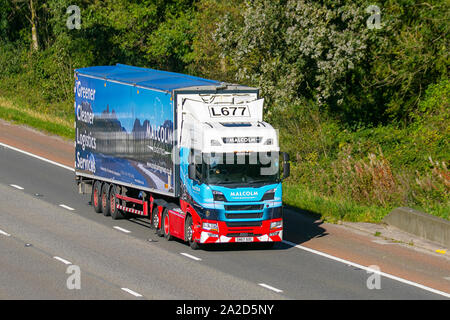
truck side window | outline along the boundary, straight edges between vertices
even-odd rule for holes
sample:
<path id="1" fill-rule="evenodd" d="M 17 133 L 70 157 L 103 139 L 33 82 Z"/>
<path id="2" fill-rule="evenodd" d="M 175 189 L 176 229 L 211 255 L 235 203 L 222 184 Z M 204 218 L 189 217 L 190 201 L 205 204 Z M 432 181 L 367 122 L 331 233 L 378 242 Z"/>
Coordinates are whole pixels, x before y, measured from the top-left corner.
<path id="1" fill-rule="evenodd" d="M 195 165 L 195 177 L 196 181 L 200 183 L 202 180 L 202 175 L 203 177 L 202 170 L 203 168 L 202 163 L 202 159 L 201 154 L 197 153 L 199 152 L 193 149 L 190 150 L 189 161 L 190 163 L 194 163 Z"/>
<path id="2" fill-rule="evenodd" d="M 202 164 L 197 163 L 195 167 L 196 169 L 196 180 L 200 182 L 202 181 Z"/>

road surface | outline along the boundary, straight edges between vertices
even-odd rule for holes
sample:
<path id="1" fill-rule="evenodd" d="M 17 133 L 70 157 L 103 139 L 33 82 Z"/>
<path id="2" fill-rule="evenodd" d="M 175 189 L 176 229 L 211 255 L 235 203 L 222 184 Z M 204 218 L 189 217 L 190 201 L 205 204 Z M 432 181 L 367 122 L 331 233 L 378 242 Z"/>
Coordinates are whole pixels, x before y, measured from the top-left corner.
<path id="1" fill-rule="evenodd" d="M 246 300 L 295 299 L 448 299 L 450 291 L 450 267 L 447 259 L 421 253 L 398 245 L 388 246 L 376 243 L 371 237 L 357 234 L 339 226 L 322 224 L 311 217 L 294 210 L 287 210 L 285 217 L 285 242 L 278 244 L 270 250 L 249 245 L 214 246 L 194 251 L 181 241 L 167 241 L 156 236 L 145 219 L 115 220 L 95 213 L 89 202 L 90 196 L 77 194 L 73 171 L 69 167 L 72 154 L 64 154 L 51 137 L 39 136 L 43 141 L 42 148 L 35 144 L 28 151 L 43 150 L 47 159 L 51 159 L 54 147 L 58 162 L 66 164 L 65 168 L 0 145 L 0 271 L 0 299 L 242 299 Z M 71 267 L 78 268 L 80 289 L 68 287 Z M 377 265 L 383 273 L 379 276 L 366 267 Z M 33 141 L 33 137 L 25 135 L 24 142 Z M 17 147 L 27 149 L 19 140 Z"/>

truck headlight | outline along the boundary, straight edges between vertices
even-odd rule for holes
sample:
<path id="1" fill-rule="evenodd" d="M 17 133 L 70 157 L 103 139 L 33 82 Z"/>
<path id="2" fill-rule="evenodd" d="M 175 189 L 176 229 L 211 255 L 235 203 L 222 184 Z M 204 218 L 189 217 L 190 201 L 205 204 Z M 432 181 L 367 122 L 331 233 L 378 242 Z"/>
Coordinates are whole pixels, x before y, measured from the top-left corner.
<path id="1" fill-rule="evenodd" d="M 270 229 L 275 229 L 282 228 L 283 222 L 282 224 L 282 220 L 278 220 L 280 221 L 275 221 L 271 222 Z"/>
<path id="2" fill-rule="evenodd" d="M 212 193 L 213 191 L 213 197 L 214 201 L 226 201 L 226 199 L 223 193 L 222 192 L 213 190 Z"/>
<path id="3" fill-rule="evenodd" d="M 273 200 L 274 198 L 275 193 L 275 189 L 271 189 L 271 190 L 266 191 L 264 195 L 263 196 L 261 201 L 269 200 Z"/>
<path id="4" fill-rule="evenodd" d="M 218 224 L 216 223 L 207 222 L 203 222 L 202 227 L 205 230 L 211 231 L 215 231 L 218 232 Z"/>

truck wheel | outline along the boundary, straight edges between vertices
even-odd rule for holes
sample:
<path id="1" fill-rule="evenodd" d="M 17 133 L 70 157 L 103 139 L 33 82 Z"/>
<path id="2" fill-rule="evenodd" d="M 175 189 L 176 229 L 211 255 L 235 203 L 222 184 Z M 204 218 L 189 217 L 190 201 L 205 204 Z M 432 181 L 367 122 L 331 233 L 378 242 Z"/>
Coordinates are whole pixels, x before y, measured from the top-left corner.
<path id="1" fill-rule="evenodd" d="M 110 216 L 110 212 L 109 195 L 109 184 L 105 183 L 104 183 L 102 187 L 101 196 L 101 203 L 102 211 L 104 216 Z"/>
<path id="2" fill-rule="evenodd" d="M 97 181 L 96 181 L 92 190 L 91 201 L 92 204 L 96 213 L 101 213 L 102 211 L 100 195 L 101 195 L 101 182 Z"/>
<path id="3" fill-rule="evenodd" d="M 111 186 L 109 194 L 109 203 L 110 213 L 113 220 L 123 219 L 124 217 L 124 215 L 121 210 L 117 208 L 118 201 L 116 197 L 116 188 L 115 186 Z"/>
<path id="4" fill-rule="evenodd" d="M 185 222 L 185 239 L 189 244 L 191 248 L 191 249 L 195 250 L 199 249 L 200 246 L 199 243 L 195 242 L 193 239 L 193 234 L 194 234 L 193 230 L 194 226 L 193 224 L 192 217 L 189 215 L 188 215 Z"/>
<path id="5" fill-rule="evenodd" d="M 168 241 L 170 241 L 174 238 L 170 235 L 170 220 L 169 216 L 168 209 L 164 209 L 162 217 L 162 228 L 164 236 Z"/>
<path id="6" fill-rule="evenodd" d="M 159 228 L 159 215 L 158 217 L 159 206 L 155 206 L 154 210 L 153 208 L 152 220 L 152 224 L 155 229 L 155 233 L 162 238 L 163 234 L 162 228 Z"/>

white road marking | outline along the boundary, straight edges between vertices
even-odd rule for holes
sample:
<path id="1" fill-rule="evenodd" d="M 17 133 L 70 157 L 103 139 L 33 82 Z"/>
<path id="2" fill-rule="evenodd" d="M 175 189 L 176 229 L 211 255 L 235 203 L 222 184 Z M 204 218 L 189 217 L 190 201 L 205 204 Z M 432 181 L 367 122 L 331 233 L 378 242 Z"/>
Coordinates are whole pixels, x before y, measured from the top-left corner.
<path id="1" fill-rule="evenodd" d="M 378 273 L 383 276 L 409 285 L 417 287 L 422 289 L 445 297 L 450 298 L 450 294 L 431 288 L 425 286 L 414 282 L 391 275 L 383 272 L 374 270 L 352 262 L 332 256 L 328 254 L 312 249 L 284 240 L 282 242 L 294 247 L 316 254 L 320 255 L 324 257 L 362 269 L 371 272 Z M 74 173 L 75 169 L 45 158 L 28 152 L 11 146 L 0 142 L 0 146 L 16 151 L 35 158 L 71 171 Z M 119 230 L 130 234 L 130 231 L 123 229 L 119 227 L 113 227 Z M 194 260 L 202 259 L 191 256 Z M 189 256 L 187 253 L 182 255 Z M 125 288 L 121 288 L 126 291 Z"/>
<path id="2" fill-rule="evenodd" d="M 202 259 L 191 255 L 186 253 L 180 253 L 180 254 L 189 258 L 197 261 L 201 261 Z"/>
<path id="3" fill-rule="evenodd" d="M 72 263 L 69 261 L 57 256 L 54 256 L 53 258 L 67 265 L 71 265 Z"/>
<path id="4" fill-rule="evenodd" d="M 59 206 L 65 209 L 72 211 L 76 210 L 75 209 L 70 207 L 63 204 L 60 204 Z"/>
<path id="5" fill-rule="evenodd" d="M 75 171 L 73 168 L 69 167 L 51 160 L 45 158 L 28 152 L 11 146 L 0 142 L 0 146 L 2 146 L 10 149 L 24 154 L 38 159 L 46 162 L 60 167 L 71 171 Z"/>
<path id="6" fill-rule="evenodd" d="M 125 233 L 129 233 L 132 231 L 127 230 L 117 226 L 112 227 L 117 230 L 121 231 Z"/>
<path id="7" fill-rule="evenodd" d="M 131 289 L 126 288 L 122 288 L 120 289 L 136 297 L 142 297 L 142 295 L 131 290 Z"/>
<path id="8" fill-rule="evenodd" d="M 1 234 L 8 237 L 10 236 L 10 234 L 2 230 L 0 230 L 0 234 Z"/>
<path id="9" fill-rule="evenodd" d="M 419 288 L 445 297 L 450 298 L 450 293 L 443 292 L 420 284 L 415 282 L 398 277 L 390 274 L 373 269 L 366 267 L 350 261 L 333 256 L 325 253 L 296 244 L 286 240 L 283 240 L 283 244 L 284 243 L 302 250 L 322 256 L 348 265 L 354 267 L 359 268 L 372 273 L 376 273 L 387 278 L 401 282 L 405 284 Z"/>
<path id="10" fill-rule="evenodd" d="M 20 186 L 14 184 L 10 184 L 10 186 L 20 190 L 24 190 L 24 188 Z"/>
<path id="11" fill-rule="evenodd" d="M 276 292 L 279 293 L 283 292 L 283 290 L 278 289 L 271 286 L 263 283 L 261 283 L 257 284 L 268 289 Z"/>

